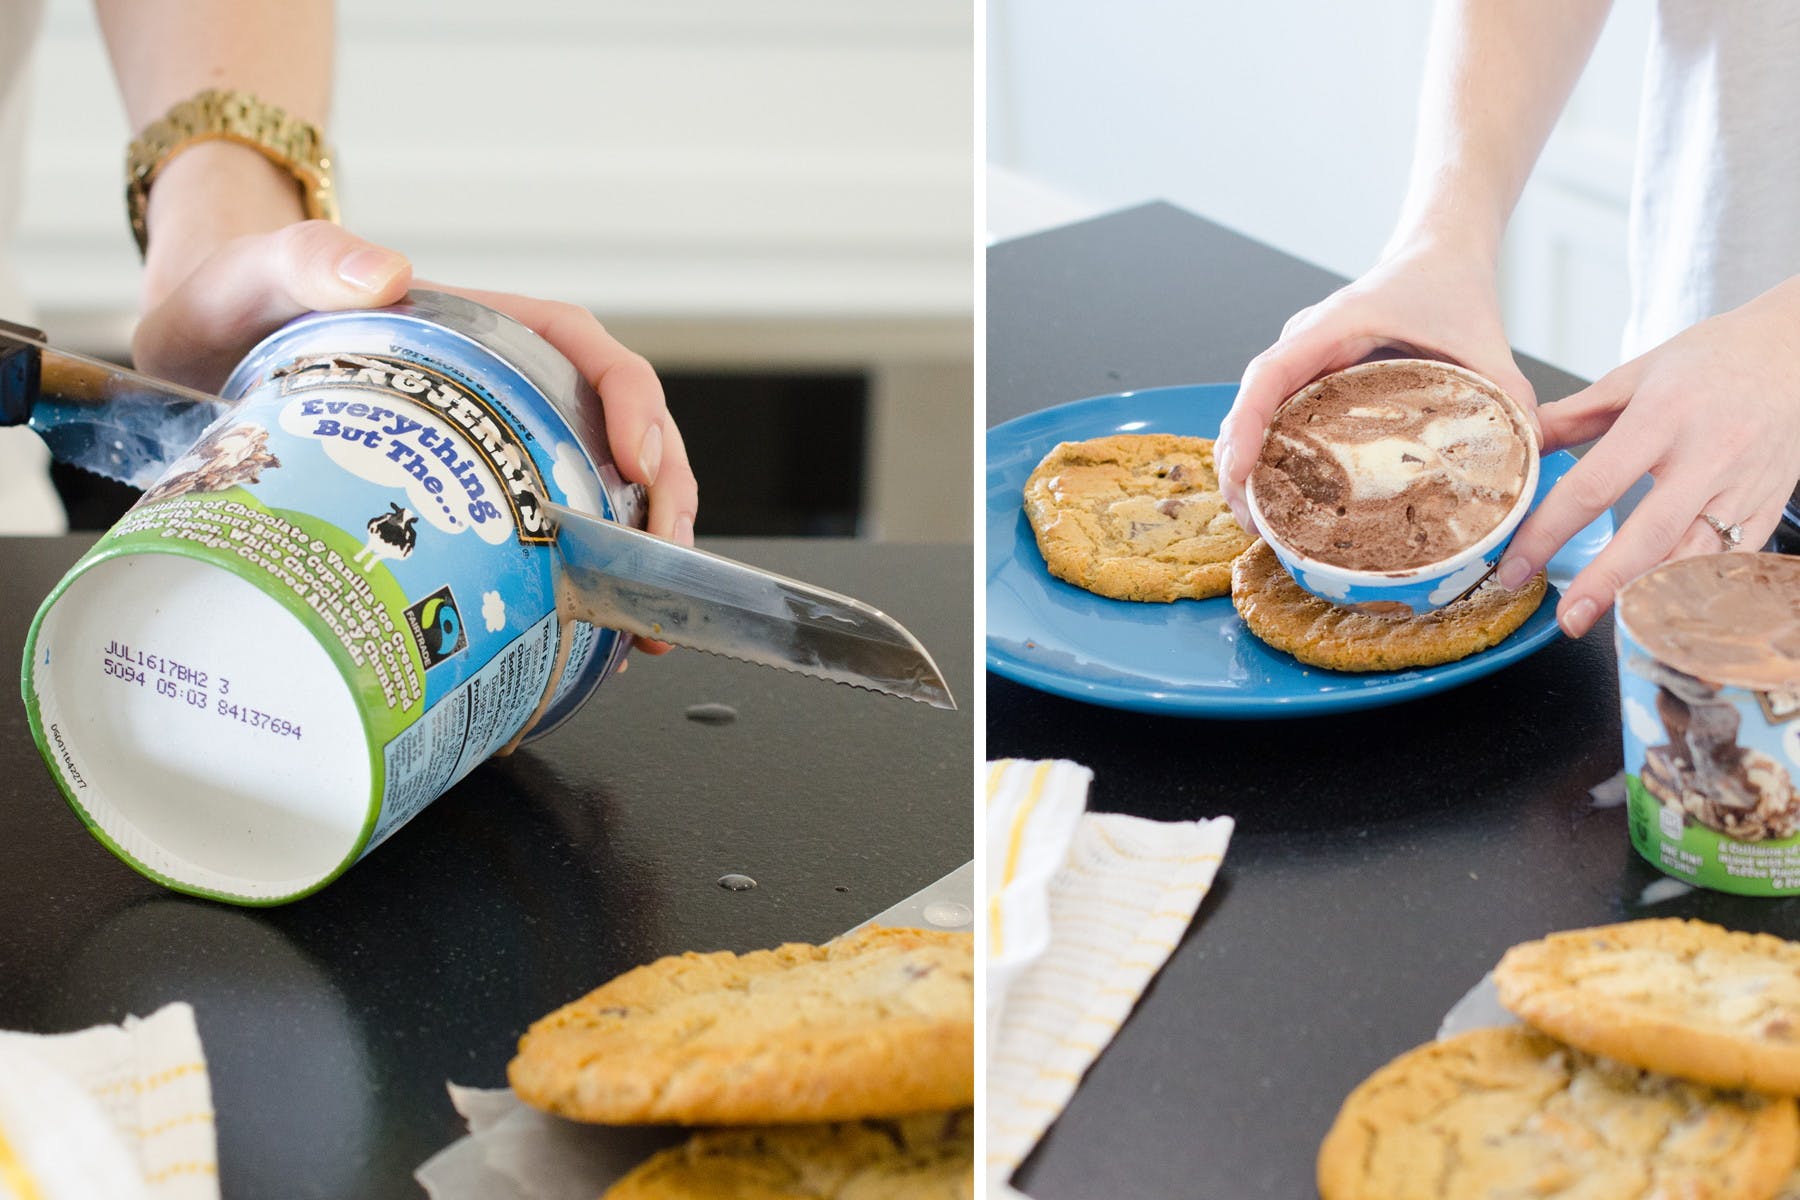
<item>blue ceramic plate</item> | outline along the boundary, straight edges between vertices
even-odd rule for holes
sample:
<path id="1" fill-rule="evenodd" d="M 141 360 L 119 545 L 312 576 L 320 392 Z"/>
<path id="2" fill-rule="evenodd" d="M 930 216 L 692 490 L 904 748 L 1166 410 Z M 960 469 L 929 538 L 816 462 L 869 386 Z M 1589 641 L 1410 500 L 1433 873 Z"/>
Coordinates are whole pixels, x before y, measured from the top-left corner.
<path id="1" fill-rule="evenodd" d="M 1236 393 L 1235 383 L 1169 387 L 1091 398 L 1032 413 L 993 428 L 987 434 L 987 668 L 1002 676 L 1044 691 L 1097 704 L 1156 713 L 1238 719 L 1311 715 L 1393 703 L 1443 690 L 1489 674 L 1536 651 L 1561 635 L 1554 617 L 1559 590 L 1608 543 L 1614 531 L 1610 512 L 1580 532 L 1550 563 L 1551 594 L 1527 622 L 1499 646 L 1440 668 L 1351 675 L 1307 666 L 1263 644 L 1244 628 L 1227 597 L 1162 604 L 1111 600 L 1074 587 L 1049 575 L 1024 514 L 1021 489 L 1033 468 L 1056 443 L 1123 433 L 1168 433 L 1213 438 Z M 1542 460 L 1538 499 L 1574 464 L 1574 456 L 1558 451 Z"/>

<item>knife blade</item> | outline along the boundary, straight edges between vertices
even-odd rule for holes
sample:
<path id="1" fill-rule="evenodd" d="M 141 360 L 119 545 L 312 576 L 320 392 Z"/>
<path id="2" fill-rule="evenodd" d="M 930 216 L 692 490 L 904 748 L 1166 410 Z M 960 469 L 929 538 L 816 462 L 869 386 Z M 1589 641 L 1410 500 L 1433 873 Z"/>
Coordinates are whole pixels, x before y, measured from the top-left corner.
<path id="1" fill-rule="evenodd" d="M 0 425 L 27 425 L 39 434 L 57 460 L 139 488 L 147 487 L 201 438 L 206 429 L 233 406 L 222 398 L 135 372 L 116 365 L 49 347 L 40 330 L 0 320 Z"/>
<path id="2" fill-rule="evenodd" d="M 702 551 L 681 547 L 630 527 L 550 503 L 547 508 L 557 527 L 557 543 L 573 595 L 567 596 L 567 614 L 589 623 L 720 655 L 923 702 L 939 708 L 955 709 L 949 689 L 928 652 L 910 632 L 884 613 L 857 600 Z"/>

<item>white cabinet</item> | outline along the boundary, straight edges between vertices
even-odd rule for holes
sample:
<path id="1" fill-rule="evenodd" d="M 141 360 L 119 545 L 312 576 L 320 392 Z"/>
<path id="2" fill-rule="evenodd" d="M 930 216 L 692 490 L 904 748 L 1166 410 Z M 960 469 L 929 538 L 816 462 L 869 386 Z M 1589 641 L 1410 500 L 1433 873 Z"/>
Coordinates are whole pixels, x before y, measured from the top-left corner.
<path id="1" fill-rule="evenodd" d="M 840 4 L 834 0 L 617 0 L 580 4 L 543 0 L 355 0 L 341 5 L 335 122 L 346 217 L 361 233 L 406 248 L 425 274 L 565 297 L 616 313 L 953 317 L 969 312 L 973 60 L 971 11 L 967 0 Z M 132 301 L 134 264 L 120 200 L 126 128 L 86 0 L 54 0 L 39 49 L 21 250 L 36 302 L 50 309 Z"/>
<path id="2" fill-rule="evenodd" d="M 837 0 L 344 0 L 340 20 L 334 131 L 347 225 L 408 252 L 424 278 L 567 299 L 593 308 L 627 341 L 668 366 L 834 367 L 868 371 L 875 397 L 868 469 L 869 529 L 893 536 L 969 536 L 974 96 L 972 0 L 847 3 Z M 136 297 L 136 261 L 120 198 L 127 131 L 87 0 L 52 0 L 37 61 L 18 267 L 35 303 L 52 327 L 90 329 L 97 314 L 120 328 Z M 905 505 L 883 481 L 921 471 L 936 505 Z M 921 397 L 917 412 L 881 409 Z"/>
<path id="3" fill-rule="evenodd" d="M 1160 197 L 1346 276 L 1365 270 L 1388 237 L 1405 186 L 1430 9 L 1422 0 L 1361 4 L 1292 0 L 1264 4 L 1170 3 L 1165 0 L 988 0 L 988 156 L 996 171 L 988 229 L 1002 235 L 1035 227 L 1043 214 L 1100 211 Z M 1650 12 L 1646 4 L 1618 2 L 1590 66 L 1523 197 L 1503 255 L 1502 292 L 1509 333 L 1523 350 L 1589 376 L 1614 365 L 1626 309 L 1625 229 L 1638 97 Z"/>

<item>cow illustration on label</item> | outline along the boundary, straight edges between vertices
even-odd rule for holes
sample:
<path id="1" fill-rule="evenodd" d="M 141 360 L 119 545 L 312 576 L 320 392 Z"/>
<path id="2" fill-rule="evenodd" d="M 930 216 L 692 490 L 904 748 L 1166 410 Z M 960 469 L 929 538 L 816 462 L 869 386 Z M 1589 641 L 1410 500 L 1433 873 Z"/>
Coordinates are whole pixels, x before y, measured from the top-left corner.
<path id="1" fill-rule="evenodd" d="M 370 536 L 364 548 L 355 555 L 353 561 L 361 565 L 365 574 L 371 571 L 378 562 L 384 559 L 405 559 L 411 556 L 416 544 L 416 514 L 396 503 L 390 502 L 388 512 L 372 518 L 365 524 Z"/>

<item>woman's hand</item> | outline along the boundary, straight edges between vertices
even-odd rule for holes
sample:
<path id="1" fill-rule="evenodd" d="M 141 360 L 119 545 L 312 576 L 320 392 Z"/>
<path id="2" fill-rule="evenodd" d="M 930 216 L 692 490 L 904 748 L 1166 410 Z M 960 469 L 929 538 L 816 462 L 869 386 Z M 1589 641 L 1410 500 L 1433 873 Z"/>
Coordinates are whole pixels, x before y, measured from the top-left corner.
<path id="1" fill-rule="evenodd" d="M 1721 539 L 1701 515 L 1742 527 L 1742 545 L 1760 547 L 1773 532 L 1800 473 L 1800 279 L 1796 277 L 1744 306 L 1698 324 L 1606 375 L 1585 390 L 1537 409 L 1547 451 L 1599 438 L 1520 527 L 1498 569 L 1503 586 L 1520 587 L 1570 538 L 1609 507 L 1646 473 L 1654 484 L 1605 550 L 1575 578 L 1559 603 L 1558 620 L 1570 637 L 1585 635 L 1624 584 L 1662 561 L 1721 550 Z"/>
<path id="2" fill-rule="evenodd" d="M 1279 404 L 1315 378 L 1389 349 L 1454 362 L 1487 377 L 1531 412 L 1534 393 L 1514 361 L 1501 324 L 1493 263 L 1486 255 L 1438 243 L 1422 243 L 1397 249 L 1361 278 L 1289 319 L 1278 341 L 1250 362 L 1218 439 L 1217 460 L 1223 492 L 1241 526 L 1254 532 L 1244 500 L 1244 485 L 1259 455 L 1268 423 Z"/>
<path id="3" fill-rule="evenodd" d="M 289 320 L 308 312 L 374 308 L 398 302 L 412 282 L 412 268 L 405 256 L 364 241 L 326 221 L 300 221 L 268 233 L 246 234 L 221 243 L 164 290 L 146 286 L 144 312 L 133 338 L 133 356 L 139 370 L 210 392 L 216 391 L 239 360 L 264 337 Z"/>
<path id="4" fill-rule="evenodd" d="M 650 363 L 615 340 L 591 312 L 580 306 L 501 293 L 433 285 L 505 313 L 535 331 L 567 358 L 601 396 L 609 442 L 620 472 L 630 481 L 643 484 L 649 492 L 648 532 L 686 546 L 693 546 L 698 490 L 681 435 L 668 410 L 661 384 Z"/>
<path id="5" fill-rule="evenodd" d="M 231 369 L 258 341 L 288 320 L 310 311 L 372 308 L 398 302 L 412 282 L 412 267 L 404 256 L 365 241 L 330 223 L 309 221 L 226 241 L 165 291 L 146 286 L 146 311 L 134 337 L 133 356 L 141 370 L 209 391 L 217 390 Z M 692 545 L 698 489 L 679 429 L 669 412 L 659 380 L 648 362 L 616 341 L 586 309 L 506 294 L 449 288 L 510 315 L 535 330 L 577 367 L 600 395 L 611 449 L 622 476 L 649 489 L 648 532 L 683 545 Z M 640 639 L 640 647 L 654 654 L 667 650 L 667 644 Z"/>
<path id="6" fill-rule="evenodd" d="M 622 476 L 649 489 L 648 533 L 691 548 L 698 502 L 697 485 L 680 432 L 668 410 L 661 383 L 649 362 L 614 339 L 591 312 L 581 306 L 484 291 L 440 287 L 496 309 L 534 330 L 568 359 L 600 394 L 610 446 Z M 658 656 L 670 650 L 670 644 L 641 637 L 635 641 L 641 651 Z"/>

